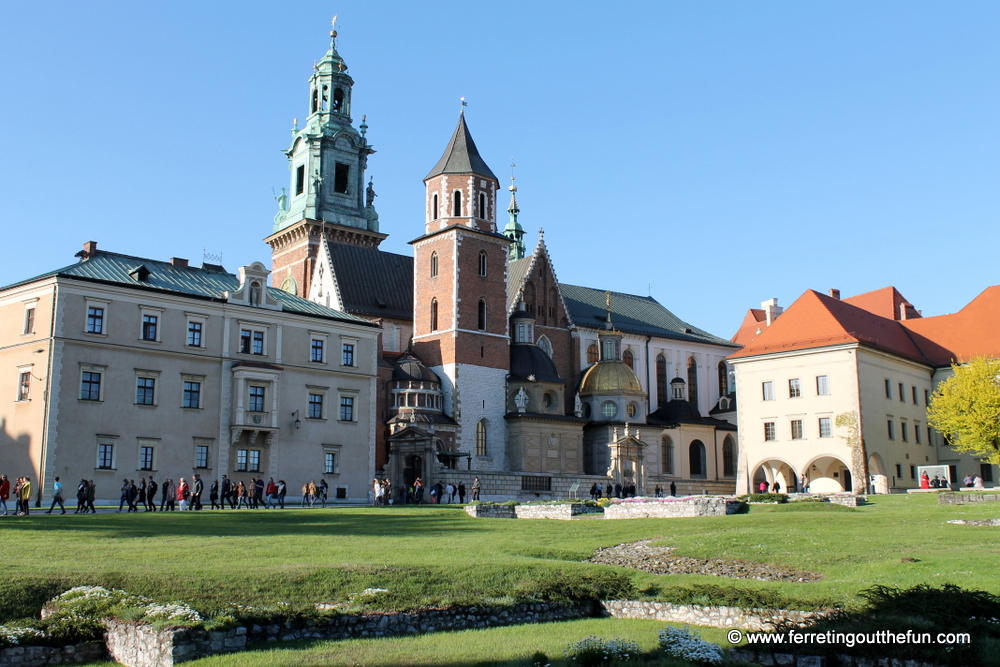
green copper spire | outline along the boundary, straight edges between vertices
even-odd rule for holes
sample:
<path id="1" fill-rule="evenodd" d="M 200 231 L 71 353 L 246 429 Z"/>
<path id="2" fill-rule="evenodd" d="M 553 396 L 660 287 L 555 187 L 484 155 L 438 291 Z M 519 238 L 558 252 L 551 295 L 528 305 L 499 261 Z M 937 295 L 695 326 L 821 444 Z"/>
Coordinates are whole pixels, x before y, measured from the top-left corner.
<path id="1" fill-rule="evenodd" d="M 525 258 L 525 247 L 523 242 L 524 230 L 517 220 L 519 209 L 516 199 L 517 188 L 515 182 L 515 177 L 513 172 L 515 165 L 512 157 L 511 170 L 512 168 L 511 183 L 508 189 L 511 191 L 511 200 L 507 210 L 510 217 L 510 220 L 504 229 L 504 235 L 514 242 L 509 246 L 509 260 L 512 261 Z"/>

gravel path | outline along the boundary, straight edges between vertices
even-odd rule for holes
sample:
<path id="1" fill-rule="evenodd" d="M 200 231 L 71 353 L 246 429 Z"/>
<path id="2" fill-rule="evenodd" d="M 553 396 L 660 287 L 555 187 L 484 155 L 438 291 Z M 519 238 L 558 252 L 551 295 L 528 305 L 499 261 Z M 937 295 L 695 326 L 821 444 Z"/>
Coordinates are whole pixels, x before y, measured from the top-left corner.
<path id="1" fill-rule="evenodd" d="M 673 555 L 673 547 L 650 547 L 651 540 L 643 540 L 597 550 L 589 561 L 641 570 L 653 574 L 695 574 L 767 581 L 813 582 L 822 578 L 818 574 L 761 563 L 734 560 L 704 559 Z"/>

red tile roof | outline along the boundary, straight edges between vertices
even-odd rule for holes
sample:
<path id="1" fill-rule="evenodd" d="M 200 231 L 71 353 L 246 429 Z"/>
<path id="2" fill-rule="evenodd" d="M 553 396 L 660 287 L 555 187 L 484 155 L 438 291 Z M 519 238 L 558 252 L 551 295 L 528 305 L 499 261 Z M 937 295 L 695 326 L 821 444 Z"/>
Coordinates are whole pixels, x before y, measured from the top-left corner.
<path id="1" fill-rule="evenodd" d="M 922 319 L 895 288 L 889 287 L 842 300 L 835 299 L 812 290 L 806 292 L 763 332 L 729 358 L 741 358 L 771 353 L 815 348 L 847 343 L 859 343 L 928 365 L 943 366 L 955 361 L 965 361 L 974 356 L 1000 357 L 1000 286 L 992 286 L 957 313 Z M 900 304 L 905 304 L 907 319 L 900 320 Z"/>
<path id="2" fill-rule="evenodd" d="M 756 338 L 756 336 L 766 328 L 766 314 L 764 310 L 750 308 L 736 333 L 731 339 L 731 341 L 742 346 L 746 346 Z"/>

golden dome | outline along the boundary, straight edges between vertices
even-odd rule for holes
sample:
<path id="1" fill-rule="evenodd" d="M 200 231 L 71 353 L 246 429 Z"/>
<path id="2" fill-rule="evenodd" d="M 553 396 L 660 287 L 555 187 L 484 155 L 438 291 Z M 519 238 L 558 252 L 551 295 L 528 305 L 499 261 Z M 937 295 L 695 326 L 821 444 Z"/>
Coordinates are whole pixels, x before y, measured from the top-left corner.
<path id="1" fill-rule="evenodd" d="M 622 361 L 604 361 L 592 365 L 585 373 L 581 381 L 580 390 L 580 395 L 595 394 L 620 393 L 643 393 L 639 380 L 633 370 Z"/>

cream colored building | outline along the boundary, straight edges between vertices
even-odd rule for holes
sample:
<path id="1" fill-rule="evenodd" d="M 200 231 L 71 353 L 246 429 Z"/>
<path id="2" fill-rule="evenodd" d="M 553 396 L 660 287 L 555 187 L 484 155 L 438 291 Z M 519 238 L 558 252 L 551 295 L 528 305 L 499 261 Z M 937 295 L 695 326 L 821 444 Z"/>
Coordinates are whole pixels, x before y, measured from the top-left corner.
<path id="1" fill-rule="evenodd" d="M 957 314 L 923 318 L 893 287 L 842 300 L 835 289 L 828 296 L 809 290 L 783 314 L 772 300 L 748 315 L 735 339 L 745 347 L 730 357 L 736 376 L 740 453 L 737 491 L 743 493 L 777 482 L 782 490 L 800 490 L 804 482 L 812 493 L 849 491 L 885 493 L 919 487 L 919 466 L 950 465 L 953 482 L 969 474 L 980 474 L 987 483 L 996 481 L 996 468 L 957 453 L 927 424 L 926 409 L 935 385 L 951 374 L 950 362 L 963 362 L 976 355 L 998 356 L 1000 336 L 990 322 L 1000 313 L 1000 290 L 991 287 Z"/>
<path id="2" fill-rule="evenodd" d="M 268 287 L 269 272 L 259 262 L 241 268 L 238 276 L 210 264 L 192 268 L 185 260 L 157 261 L 101 251 L 90 241 L 76 264 L 0 290 L 0 457 L 5 475 L 43 478 L 42 498 L 50 497 L 54 476 L 60 476 L 70 499 L 80 478 L 95 480 L 98 498 L 116 500 L 123 480 L 152 476 L 158 481 L 201 474 L 207 492 L 210 482 L 226 473 L 234 482 L 259 477 L 286 480 L 291 500 L 298 497 L 302 483 L 327 479 L 331 500 L 362 502 L 369 498 L 368 480 L 374 467 L 374 416 L 378 327 L 369 322 Z"/>

